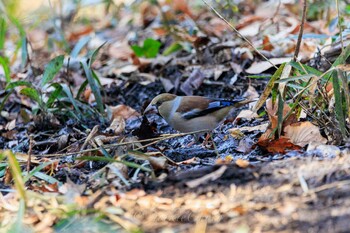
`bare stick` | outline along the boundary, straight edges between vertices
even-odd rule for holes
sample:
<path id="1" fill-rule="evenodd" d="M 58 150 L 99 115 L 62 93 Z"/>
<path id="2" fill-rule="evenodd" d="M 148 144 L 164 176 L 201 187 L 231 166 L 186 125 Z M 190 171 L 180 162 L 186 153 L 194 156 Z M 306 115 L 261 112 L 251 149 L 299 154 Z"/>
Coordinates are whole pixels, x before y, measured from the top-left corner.
<path id="1" fill-rule="evenodd" d="M 297 59 L 300 49 L 302 38 L 306 16 L 307 0 L 304 0 L 302 16 L 298 38 L 294 55 L 293 60 L 293 61 L 297 61 Z"/>
<path id="2" fill-rule="evenodd" d="M 340 17 L 339 2 L 338 0 L 334 0 L 336 1 L 336 5 L 338 20 L 339 33 L 340 37 L 341 47 L 341 51 L 343 51 L 344 47 L 343 37 L 342 35 L 342 31 Z"/>

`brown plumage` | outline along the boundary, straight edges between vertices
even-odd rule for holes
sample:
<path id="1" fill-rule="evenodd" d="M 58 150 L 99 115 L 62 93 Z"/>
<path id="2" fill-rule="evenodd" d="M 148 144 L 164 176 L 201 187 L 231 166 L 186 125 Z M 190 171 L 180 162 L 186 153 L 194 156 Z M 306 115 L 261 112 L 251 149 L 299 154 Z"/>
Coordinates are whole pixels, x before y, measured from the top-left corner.
<path id="1" fill-rule="evenodd" d="M 239 99 L 233 100 L 219 99 L 197 96 L 178 96 L 171 94 L 164 93 L 159 95 L 154 98 L 146 109 L 145 113 L 152 108 L 156 108 L 161 116 L 175 129 L 181 132 L 206 131 L 210 131 L 216 128 L 221 121 L 225 118 L 232 108 L 238 107 L 253 101 L 249 100 Z"/>

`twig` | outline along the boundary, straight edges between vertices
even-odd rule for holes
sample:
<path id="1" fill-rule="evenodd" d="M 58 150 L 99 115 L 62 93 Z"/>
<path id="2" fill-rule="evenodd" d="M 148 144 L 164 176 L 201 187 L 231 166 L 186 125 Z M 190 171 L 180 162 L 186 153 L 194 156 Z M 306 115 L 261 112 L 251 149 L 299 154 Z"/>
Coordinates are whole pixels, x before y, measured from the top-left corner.
<path id="1" fill-rule="evenodd" d="M 29 175 L 31 163 L 31 159 L 33 144 L 33 135 L 29 135 L 29 147 L 28 154 L 27 167 L 27 171 Z"/>
<path id="2" fill-rule="evenodd" d="M 338 188 L 346 185 L 350 185 L 350 180 L 341 180 L 343 181 L 332 182 L 334 183 L 325 184 L 316 188 L 309 190 L 309 193 L 316 193 L 327 190 L 328 189 L 334 188 Z"/>
<path id="3" fill-rule="evenodd" d="M 343 51 L 344 47 L 344 45 L 342 33 L 341 22 L 340 17 L 339 4 L 339 0 L 334 0 L 336 1 L 336 5 L 337 13 L 338 21 L 339 33 L 341 45 L 341 52 Z"/>
<path id="4" fill-rule="evenodd" d="M 308 0 L 304 0 L 302 16 L 298 38 L 294 55 L 293 60 L 294 62 L 298 60 L 297 59 L 300 49 L 302 38 L 304 27 L 306 17 L 307 1 Z"/>
<path id="5" fill-rule="evenodd" d="M 256 53 L 257 53 L 268 62 L 275 68 L 277 69 L 279 68 L 275 65 L 264 55 L 257 49 L 254 46 L 248 39 L 244 36 L 230 23 L 222 16 L 216 10 L 216 9 L 211 6 L 206 0 L 202 0 L 214 13 L 230 27 L 234 32 L 238 34 L 241 39 L 242 39 L 251 46 Z"/>
<path id="6" fill-rule="evenodd" d="M 41 157 L 53 157 L 66 156 L 80 154 L 88 152 L 98 151 L 99 150 L 102 148 L 107 149 L 122 146 L 138 143 L 147 142 L 152 142 L 147 145 L 149 145 L 154 144 L 160 141 L 161 141 L 177 137 L 180 137 L 193 134 L 206 132 L 206 130 L 202 130 L 198 131 L 195 131 L 187 133 L 183 133 L 173 134 L 166 136 L 156 137 L 158 138 L 146 139 L 137 141 L 125 142 L 113 144 L 102 146 L 95 148 L 83 150 L 76 152 L 63 153 L 51 154 L 40 155 L 36 155 L 34 156 Z"/>

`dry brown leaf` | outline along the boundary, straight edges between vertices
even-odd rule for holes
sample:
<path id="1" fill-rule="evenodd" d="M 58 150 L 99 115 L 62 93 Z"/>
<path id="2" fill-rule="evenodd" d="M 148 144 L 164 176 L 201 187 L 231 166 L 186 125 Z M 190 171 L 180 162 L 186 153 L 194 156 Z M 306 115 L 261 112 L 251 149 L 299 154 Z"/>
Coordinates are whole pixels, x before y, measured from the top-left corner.
<path id="1" fill-rule="evenodd" d="M 107 128 L 106 129 L 107 132 L 111 131 L 116 135 L 118 135 L 125 131 L 125 126 L 126 126 L 124 118 L 121 116 L 116 116 L 113 120 L 109 127 Z"/>
<path id="2" fill-rule="evenodd" d="M 270 129 L 273 129 L 277 127 L 278 121 L 277 110 L 278 112 L 278 99 L 273 105 L 272 100 L 273 99 L 268 99 L 266 102 L 266 110 L 268 114 L 269 119 L 271 124 Z M 296 122 L 296 116 L 295 114 L 291 114 L 284 122 L 282 128 L 292 123 Z M 283 116 L 284 119 L 291 109 L 288 104 L 284 103 L 283 112 L 282 116 Z"/>
<path id="3" fill-rule="evenodd" d="M 262 50 L 271 51 L 275 48 L 274 47 L 270 41 L 269 37 L 268 35 L 264 35 L 263 40 L 263 45 L 262 43 L 263 48 L 264 49 Z"/>
<path id="4" fill-rule="evenodd" d="M 119 116 L 123 117 L 125 120 L 136 117 L 140 116 L 140 113 L 139 113 L 135 110 L 132 108 L 128 106 L 124 105 L 120 104 L 122 105 L 113 106 L 109 107 L 112 114 L 112 119 L 116 119 Z"/>
<path id="5" fill-rule="evenodd" d="M 168 160 L 164 157 L 158 157 L 150 156 L 148 160 L 154 170 L 164 170 L 166 168 Z"/>
<path id="6" fill-rule="evenodd" d="M 245 136 L 244 135 L 241 131 L 240 129 L 236 128 L 231 128 L 233 129 L 229 129 L 229 132 L 232 137 L 236 139 L 241 139 Z"/>
<path id="7" fill-rule="evenodd" d="M 125 61 L 132 57 L 133 52 L 129 45 L 125 42 L 121 43 L 122 42 L 117 42 L 108 47 L 108 53 L 110 57 L 111 55 L 111 58 L 119 59 Z"/>
<path id="8" fill-rule="evenodd" d="M 259 116 L 258 114 L 250 110 L 242 110 L 238 115 L 236 118 L 237 119 L 250 119 L 248 120 L 258 118 Z"/>
<path id="9" fill-rule="evenodd" d="M 252 147 L 254 143 L 253 140 L 247 137 L 248 138 L 245 138 L 241 140 L 240 140 L 239 144 L 236 149 L 236 151 L 246 154 L 252 151 L 253 150 Z"/>
<path id="10" fill-rule="evenodd" d="M 257 144 L 260 147 L 271 153 L 281 153 L 283 154 L 290 150 L 299 150 L 303 149 L 299 146 L 294 144 L 289 141 L 289 138 L 281 137 L 281 138 L 274 140 L 272 140 L 268 139 L 259 141 Z"/>
<path id="11" fill-rule="evenodd" d="M 188 78 L 187 78 L 185 82 L 181 84 L 180 89 L 187 95 L 191 95 L 193 94 L 193 90 L 197 90 L 201 85 L 202 84 L 204 79 L 205 79 L 205 75 L 202 73 L 200 69 L 195 69 L 195 71 L 194 69 Z"/>
<path id="12" fill-rule="evenodd" d="M 233 160 L 233 156 L 232 155 L 229 155 L 225 156 L 225 158 L 218 158 L 215 162 L 215 164 L 219 165 L 230 164 L 231 164 Z"/>
<path id="13" fill-rule="evenodd" d="M 237 159 L 235 163 L 236 163 L 236 165 L 242 168 L 247 168 L 249 165 L 249 161 L 239 158 L 240 159 Z"/>
<path id="14" fill-rule="evenodd" d="M 312 142 L 319 142 L 323 144 L 327 143 L 327 139 L 321 136 L 320 132 L 318 127 L 314 125 L 310 122 L 306 121 L 307 122 L 301 122 L 292 124 L 288 126 L 286 126 L 284 130 L 285 136 L 289 138 L 291 143 L 303 147 L 307 145 Z"/>

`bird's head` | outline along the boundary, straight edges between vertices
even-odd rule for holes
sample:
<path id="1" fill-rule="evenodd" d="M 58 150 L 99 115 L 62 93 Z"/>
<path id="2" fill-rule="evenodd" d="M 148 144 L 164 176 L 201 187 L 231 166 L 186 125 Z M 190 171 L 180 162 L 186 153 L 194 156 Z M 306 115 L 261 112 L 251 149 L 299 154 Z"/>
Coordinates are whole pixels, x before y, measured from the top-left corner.
<path id="1" fill-rule="evenodd" d="M 173 100 L 176 98 L 176 95 L 167 93 L 163 93 L 153 98 L 153 99 L 150 103 L 146 108 L 144 111 L 144 114 L 151 111 L 152 110 L 157 110 L 159 106 L 165 102 Z"/>

